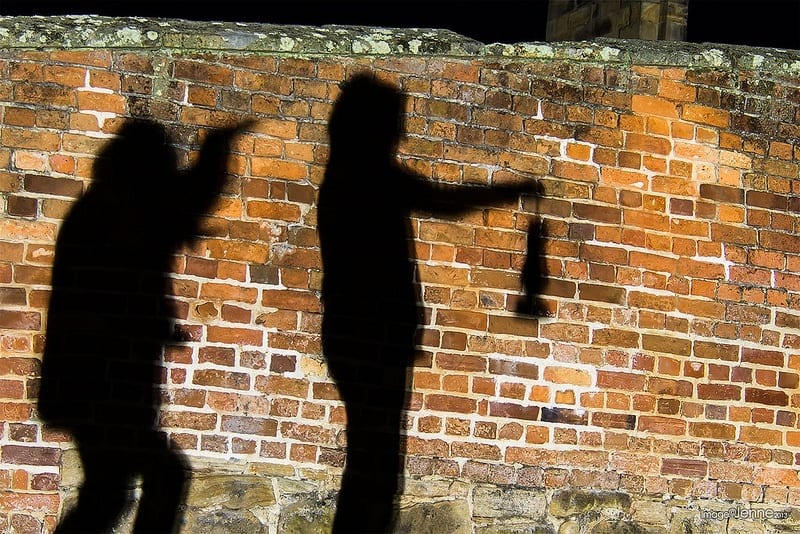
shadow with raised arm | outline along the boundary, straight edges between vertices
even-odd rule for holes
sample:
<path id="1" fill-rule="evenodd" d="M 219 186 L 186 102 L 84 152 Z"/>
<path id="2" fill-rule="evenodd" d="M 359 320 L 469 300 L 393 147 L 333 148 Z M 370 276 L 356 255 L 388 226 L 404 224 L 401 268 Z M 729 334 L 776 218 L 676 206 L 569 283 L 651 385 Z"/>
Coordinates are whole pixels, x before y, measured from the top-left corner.
<path id="1" fill-rule="evenodd" d="M 67 215 L 57 238 L 38 409 L 44 424 L 70 432 L 76 444 L 85 474 L 76 505 L 61 521 L 55 532 L 110 533 L 130 504 L 131 487 L 140 479 L 141 491 L 133 532 L 173 532 L 179 527 L 181 506 L 187 484 L 187 464 L 180 453 L 172 449 L 165 434 L 157 426 L 164 370 L 161 361 L 164 345 L 173 341 L 173 311 L 168 280 L 174 255 L 197 234 L 200 217 L 211 207 L 225 182 L 229 145 L 238 128 L 211 132 L 204 142 L 196 165 L 188 172 L 178 172 L 176 157 L 165 129 L 151 120 L 130 120 L 95 159 L 91 185 Z"/>
<path id="2" fill-rule="evenodd" d="M 396 88 L 360 73 L 343 84 L 329 121 L 330 154 L 318 202 L 318 226 L 323 268 L 322 297 L 324 308 L 322 327 L 323 352 L 345 406 L 347 446 L 346 458 L 334 523 L 333 532 L 386 532 L 392 525 L 394 500 L 402 483 L 403 451 L 402 429 L 409 398 L 409 379 L 415 352 L 415 333 L 422 319 L 421 299 L 414 278 L 415 268 L 410 214 L 417 209 L 433 214 L 456 215 L 478 206 L 489 206 L 500 201 L 518 199 L 520 194 L 534 191 L 533 184 L 505 187 L 444 186 L 408 171 L 396 161 L 396 148 L 403 132 L 404 97 Z"/>

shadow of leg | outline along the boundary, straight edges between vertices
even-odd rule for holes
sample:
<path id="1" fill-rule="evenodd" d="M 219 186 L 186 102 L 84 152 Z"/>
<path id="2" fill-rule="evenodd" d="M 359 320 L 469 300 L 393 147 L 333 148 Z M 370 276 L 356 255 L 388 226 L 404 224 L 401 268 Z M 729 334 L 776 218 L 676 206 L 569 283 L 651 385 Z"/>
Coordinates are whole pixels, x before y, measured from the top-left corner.
<path id="1" fill-rule="evenodd" d="M 142 493 L 134 525 L 133 532 L 138 533 L 169 533 L 178 531 L 182 520 L 182 507 L 189 483 L 189 467 L 179 453 L 169 450 L 165 441 L 163 451 L 158 451 L 145 457 L 150 460 L 143 467 Z"/>
<path id="2" fill-rule="evenodd" d="M 406 399 L 405 382 L 408 369 L 403 365 L 376 366 L 361 362 L 360 366 L 349 366 L 347 374 L 350 380 L 342 380 L 338 383 L 347 413 L 347 457 L 338 501 L 333 533 L 377 533 L 390 531 L 401 470 L 401 421 Z"/>
<path id="3" fill-rule="evenodd" d="M 120 461 L 119 454 L 106 450 L 88 449 L 78 440 L 84 474 L 84 481 L 79 491 L 78 502 L 75 508 L 68 513 L 55 530 L 56 534 L 69 533 L 83 534 L 106 533 L 112 531 L 124 511 L 130 504 L 129 496 L 131 479 L 130 473 L 126 469 L 127 465 L 124 461 Z"/>

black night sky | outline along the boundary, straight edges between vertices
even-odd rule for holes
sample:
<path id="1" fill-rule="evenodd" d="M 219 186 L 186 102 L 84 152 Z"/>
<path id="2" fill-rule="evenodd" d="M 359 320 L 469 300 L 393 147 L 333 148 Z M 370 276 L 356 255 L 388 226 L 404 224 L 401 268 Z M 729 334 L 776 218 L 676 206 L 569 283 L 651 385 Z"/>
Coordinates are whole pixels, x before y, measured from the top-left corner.
<path id="1" fill-rule="evenodd" d="M 142 16 L 210 20 L 312 25 L 334 24 L 403 27 L 446 28 L 485 43 L 498 42 L 508 43 L 545 40 L 548 0 L 225 0 L 0 0 L 0 15 L 31 15 L 96 14 L 114 16 Z M 691 42 L 706 42 L 800 49 L 800 0 L 689 0 L 687 40 Z"/>

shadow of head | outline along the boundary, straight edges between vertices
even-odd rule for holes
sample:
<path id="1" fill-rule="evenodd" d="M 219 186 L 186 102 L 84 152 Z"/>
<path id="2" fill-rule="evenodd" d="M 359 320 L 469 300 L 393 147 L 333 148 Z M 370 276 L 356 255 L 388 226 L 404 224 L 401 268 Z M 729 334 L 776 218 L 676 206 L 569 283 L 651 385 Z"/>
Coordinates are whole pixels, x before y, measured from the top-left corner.
<path id="1" fill-rule="evenodd" d="M 177 174 L 177 158 L 174 150 L 170 145 L 170 138 L 163 126 L 153 122 L 139 119 L 126 122 L 113 140 L 109 142 L 98 156 L 94 169 L 94 184 L 100 187 L 112 187 L 127 195 L 140 196 L 168 185 L 168 178 Z"/>
<path id="2" fill-rule="evenodd" d="M 342 85 L 340 94 L 333 108 L 328 127 L 332 157 L 351 158 L 357 155 L 358 159 L 362 160 L 366 157 L 390 157 L 395 153 L 397 145 L 404 130 L 403 113 L 405 98 L 397 88 L 387 83 L 376 80 L 371 75 L 362 73 L 354 76 Z"/>

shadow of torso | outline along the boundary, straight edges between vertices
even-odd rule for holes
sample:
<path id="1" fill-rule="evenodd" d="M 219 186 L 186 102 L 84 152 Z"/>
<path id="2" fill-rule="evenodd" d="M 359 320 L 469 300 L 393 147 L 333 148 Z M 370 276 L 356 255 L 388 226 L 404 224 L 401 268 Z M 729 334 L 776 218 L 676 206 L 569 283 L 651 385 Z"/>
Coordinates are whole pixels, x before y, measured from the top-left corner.
<path id="1" fill-rule="evenodd" d="M 49 310 L 46 349 L 43 365 L 43 384 L 38 404 L 40 415 L 50 424 L 80 433 L 104 431 L 109 444 L 132 446 L 153 428 L 158 401 L 157 390 L 162 346 L 169 341 L 172 315 L 166 297 L 169 260 L 177 242 L 160 210 L 142 210 L 142 198 L 125 198 L 110 186 L 102 185 L 90 190 L 71 211 L 59 234 L 53 276 L 53 291 Z"/>
<path id="2" fill-rule="evenodd" d="M 411 209 L 408 184 L 411 177 L 392 164 L 365 164 L 356 168 L 330 166 L 320 191 L 318 227 L 324 272 L 322 292 L 324 311 L 322 326 L 323 349 L 331 375 L 336 382 L 347 413 L 347 465 L 342 483 L 335 525 L 335 532 L 379 532 L 386 528 L 399 482 L 401 446 L 400 434 L 402 411 L 407 405 L 407 377 L 413 360 L 415 331 L 420 317 L 420 299 L 415 285 L 409 214 Z"/>

